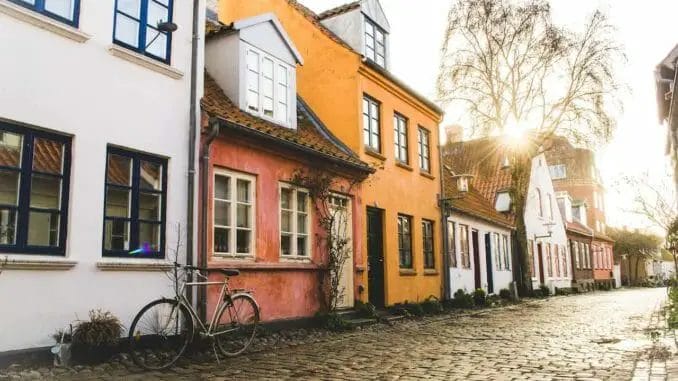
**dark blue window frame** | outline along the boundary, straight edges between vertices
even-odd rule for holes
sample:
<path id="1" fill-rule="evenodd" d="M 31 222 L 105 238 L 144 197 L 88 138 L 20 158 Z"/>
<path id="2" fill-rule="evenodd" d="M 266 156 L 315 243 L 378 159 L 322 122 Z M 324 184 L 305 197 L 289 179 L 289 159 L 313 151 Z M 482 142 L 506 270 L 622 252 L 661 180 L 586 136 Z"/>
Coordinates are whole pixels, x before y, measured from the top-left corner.
<path id="1" fill-rule="evenodd" d="M 115 0 L 115 7 L 113 25 L 113 42 L 116 44 L 146 56 L 170 65 L 171 59 L 172 33 L 163 33 L 167 39 L 166 48 L 165 46 L 166 57 L 159 57 L 146 51 L 146 45 L 147 27 L 152 29 L 157 33 L 157 25 L 148 25 L 148 13 L 149 3 L 154 3 L 168 9 L 168 22 L 173 21 L 173 6 L 174 0 L 168 0 L 168 5 L 166 6 L 161 2 L 154 0 L 139 0 L 140 4 L 139 17 L 137 18 L 118 9 L 118 0 Z M 139 24 L 137 45 L 134 46 L 122 41 L 116 39 L 116 31 L 118 14 L 122 14 L 126 17 L 135 21 Z"/>
<path id="2" fill-rule="evenodd" d="M 16 206 L 8 205 L 1 205 L 5 208 L 13 209 L 17 214 L 15 244 L 0 244 L 0 253 L 50 255 L 61 256 L 65 255 L 67 232 L 71 153 L 71 137 L 37 130 L 6 123 L 0 121 L 0 131 L 14 133 L 22 136 L 22 151 L 20 159 L 20 168 L 0 165 L 0 170 L 19 172 L 19 199 Z M 29 215 L 31 211 L 40 212 L 50 212 L 59 214 L 59 237 L 57 246 L 37 246 L 28 244 Z M 63 155 L 62 171 L 60 175 L 33 170 L 34 146 L 36 137 L 62 143 L 64 148 Z M 59 209 L 50 209 L 31 207 L 30 199 L 33 174 L 61 179 L 61 196 Z"/>
<path id="3" fill-rule="evenodd" d="M 22 0 L 9 0 L 12 2 L 29 9 L 74 27 L 78 29 L 79 22 L 80 4 L 80 0 L 74 0 L 73 19 L 67 19 L 60 15 L 55 14 L 45 9 L 45 0 L 35 0 L 33 5 L 27 2 Z"/>
<path id="4" fill-rule="evenodd" d="M 163 259 L 165 254 L 166 212 L 167 188 L 167 160 L 162 158 L 117 147 L 109 146 L 107 150 L 106 160 L 104 202 L 104 210 L 102 240 L 102 252 L 104 257 L 147 258 Z M 129 223 L 129 250 L 106 250 L 106 221 L 123 221 Z M 132 162 L 132 184 L 128 186 L 122 186 L 108 181 L 109 158 L 111 154 L 129 158 Z M 106 215 L 107 196 L 109 187 L 130 191 L 130 213 L 128 218 L 118 217 L 110 217 Z M 146 223 L 160 226 L 160 233 L 159 250 L 131 255 L 131 252 L 140 248 L 139 241 L 139 223 Z M 161 199 L 161 211 L 160 221 L 147 220 L 139 218 L 139 198 L 142 191 L 146 193 L 159 195 Z M 141 189 L 140 185 L 142 161 L 160 165 L 162 169 L 161 190 Z"/>

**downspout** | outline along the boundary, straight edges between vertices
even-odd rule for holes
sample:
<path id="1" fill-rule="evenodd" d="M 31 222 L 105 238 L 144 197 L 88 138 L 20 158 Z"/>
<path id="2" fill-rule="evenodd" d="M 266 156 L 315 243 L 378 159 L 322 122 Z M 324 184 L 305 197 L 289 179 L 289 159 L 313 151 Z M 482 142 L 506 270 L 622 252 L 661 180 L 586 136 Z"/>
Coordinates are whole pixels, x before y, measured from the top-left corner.
<path id="1" fill-rule="evenodd" d="M 194 227 L 195 193 L 195 168 L 197 131 L 197 93 L 198 67 L 199 31 L 198 26 L 199 20 L 200 0 L 193 1 L 192 28 L 191 57 L 190 92 L 190 106 L 189 115 L 188 164 L 187 207 L 187 213 L 186 230 L 187 234 L 186 263 L 192 265 L 194 260 Z M 186 296 L 192 305 L 193 294 L 191 288 L 186 288 Z M 192 275 L 189 274 L 189 283 L 192 279 Z"/>
<path id="2" fill-rule="evenodd" d="M 210 154 L 210 148 L 212 143 L 219 133 L 219 121 L 215 118 L 209 118 L 209 129 L 202 145 L 201 168 L 201 224 L 200 229 L 201 233 L 200 242 L 200 252 L 198 260 L 198 266 L 206 269 L 207 266 L 208 223 L 209 225 L 208 212 L 209 184 Z M 198 296 L 199 304 L 198 309 L 200 317 L 204 320 L 206 316 L 207 304 L 206 287 L 200 287 L 198 291 Z"/>
<path id="3" fill-rule="evenodd" d="M 448 252 L 449 252 L 448 245 L 448 237 L 446 211 L 446 204 L 443 200 L 445 196 L 444 189 L 444 175 L 443 148 L 441 144 L 438 148 L 439 163 L 440 181 L 441 186 L 440 190 L 439 203 L 441 218 L 442 237 L 443 239 L 442 245 L 443 251 L 442 255 L 443 289 L 443 300 L 451 300 L 450 284 L 449 263 Z"/>

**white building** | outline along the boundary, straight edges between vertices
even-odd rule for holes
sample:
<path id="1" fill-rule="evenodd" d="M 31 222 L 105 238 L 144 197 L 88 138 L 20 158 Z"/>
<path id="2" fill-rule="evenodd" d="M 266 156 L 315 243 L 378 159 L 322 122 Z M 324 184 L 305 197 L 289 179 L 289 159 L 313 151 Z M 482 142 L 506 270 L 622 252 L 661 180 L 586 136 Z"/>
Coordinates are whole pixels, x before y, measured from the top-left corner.
<path id="1" fill-rule="evenodd" d="M 78 319 L 87 319 L 89 309 L 109 310 L 127 326 L 143 304 L 162 295 L 171 296 L 170 282 L 164 271 L 173 259 L 172 249 L 178 239 L 176 224 L 181 224 L 183 231 L 179 260 L 185 259 L 189 155 L 193 6 L 192 2 L 169 0 L 114 1 L 0 0 L 0 84 L 0 263 L 7 260 L 0 278 L 0 299 L 3 305 L 0 321 L 0 352 L 53 345 L 50 335 Z M 202 49 L 198 48 L 196 87 L 202 90 Z M 205 7 L 201 0 L 197 15 L 200 35 L 203 31 Z"/>
<path id="2" fill-rule="evenodd" d="M 499 211 L 476 190 L 472 187 L 465 189 L 463 177 L 455 177 L 448 172 L 445 177 L 446 189 L 446 233 L 447 241 L 446 245 L 449 273 L 449 295 L 453 295 L 459 288 L 469 293 L 482 287 L 488 294 L 499 294 L 500 289 L 510 289 L 513 281 L 513 222 L 508 216 Z"/>

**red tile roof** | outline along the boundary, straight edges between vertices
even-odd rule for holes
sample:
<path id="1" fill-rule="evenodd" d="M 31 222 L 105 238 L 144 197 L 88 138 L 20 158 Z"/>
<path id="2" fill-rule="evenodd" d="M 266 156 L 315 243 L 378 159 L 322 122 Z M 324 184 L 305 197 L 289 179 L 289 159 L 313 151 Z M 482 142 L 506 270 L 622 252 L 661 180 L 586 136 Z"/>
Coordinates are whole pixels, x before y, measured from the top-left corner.
<path id="1" fill-rule="evenodd" d="M 284 127 L 255 116 L 242 110 L 231 101 L 210 75 L 205 73 L 205 89 L 203 98 L 201 102 L 203 110 L 212 116 L 218 117 L 222 122 L 222 126 L 233 128 L 245 133 L 271 139 L 276 142 L 285 144 L 290 147 L 334 162 L 363 172 L 370 173 L 374 171 L 368 164 L 360 160 L 357 155 L 342 143 L 326 129 L 301 98 L 298 98 L 298 117 L 296 130 Z"/>
<path id="2" fill-rule="evenodd" d="M 569 232 L 590 237 L 592 237 L 593 234 L 593 230 L 577 221 L 567 222 L 566 220 L 565 223 L 566 231 Z"/>
<path id="3" fill-rule="evenodd" d="M 513 229 L 514 225 L 512 220 L 507 215 L 497 212 L 493 204 L 482 196 L 473 186 L 470 186 L 468 192 L 464 193 L 458 191 L 456 182 L 449 171 L 445 171 L 444 188 L 444 198 L 450 199 L 449 204 L 452 209 L 469 216 L 478 218 L 503 227 Z"/>
<path id="4" fill-rule="evenodd" d="M 317 15 L 318 19 L 322 20 L 323 19 L 331 17 L 348 12 L 352 10 L 360 7 L 362 1 L 355 1 L 350 3 L 344 4 L 328 10 L 324 11 Z"/>

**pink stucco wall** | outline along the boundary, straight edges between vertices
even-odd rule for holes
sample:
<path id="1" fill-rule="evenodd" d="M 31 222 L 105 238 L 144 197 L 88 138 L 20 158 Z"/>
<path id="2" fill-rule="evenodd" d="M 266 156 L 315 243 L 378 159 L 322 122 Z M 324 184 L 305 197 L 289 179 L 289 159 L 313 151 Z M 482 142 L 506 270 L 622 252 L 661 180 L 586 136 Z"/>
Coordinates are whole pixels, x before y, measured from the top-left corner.
<path id="1" fill-rule="evenodd" d="M 223 132 L 212 144 L 210 156 L 210 173 L 208 209 L 210 225 L 208 229 L 208 266 L 236 268 L 241 270 L 241 276 L 231 278 L 231 287 L 252 290 L 260 306 L 262 321 L 288 319 L 313 316 L 321 306 L 319 287 L 322 274 L 319 270 L 326 258 L 319 238 L 323 233 L 312 210 L 311 235 L 311 260 L 307 262 L 292 262 L 280 258 L 279 217 L 279 183 L 289 181 L 297 169 L 309 168 L 311 161 L 317 169 L 321 159 L 308 157 L 288 150 L 262 144 Z M 248 174 L 256 178 L 256 186 L 254 260 L 237 260 L 213 255 L 212 244 L 212 180 L 215 167 Z M 360 186 L 353 186 L 348 195 L 352 200 L 353 230 L 353 250 L 354 270 L 362 271 L 364 258 L 361 252 L 363 231 L 362 219 L 357 217 L 363 213 L 360 197 Z M 211 316 L 220 288 L 213 286 L 208 288 L 208 315 Z M 349 190 L 346 180 L 338 177 L 337 193 L 345 193 Z M 223 277 L 216 273 L 211 275 L 211 280 L 219 280 Z M 353 284 L 353 291 L 358 299 L 358 284 Z M 357 273 L 353 279 L 361 279 Z"/>

